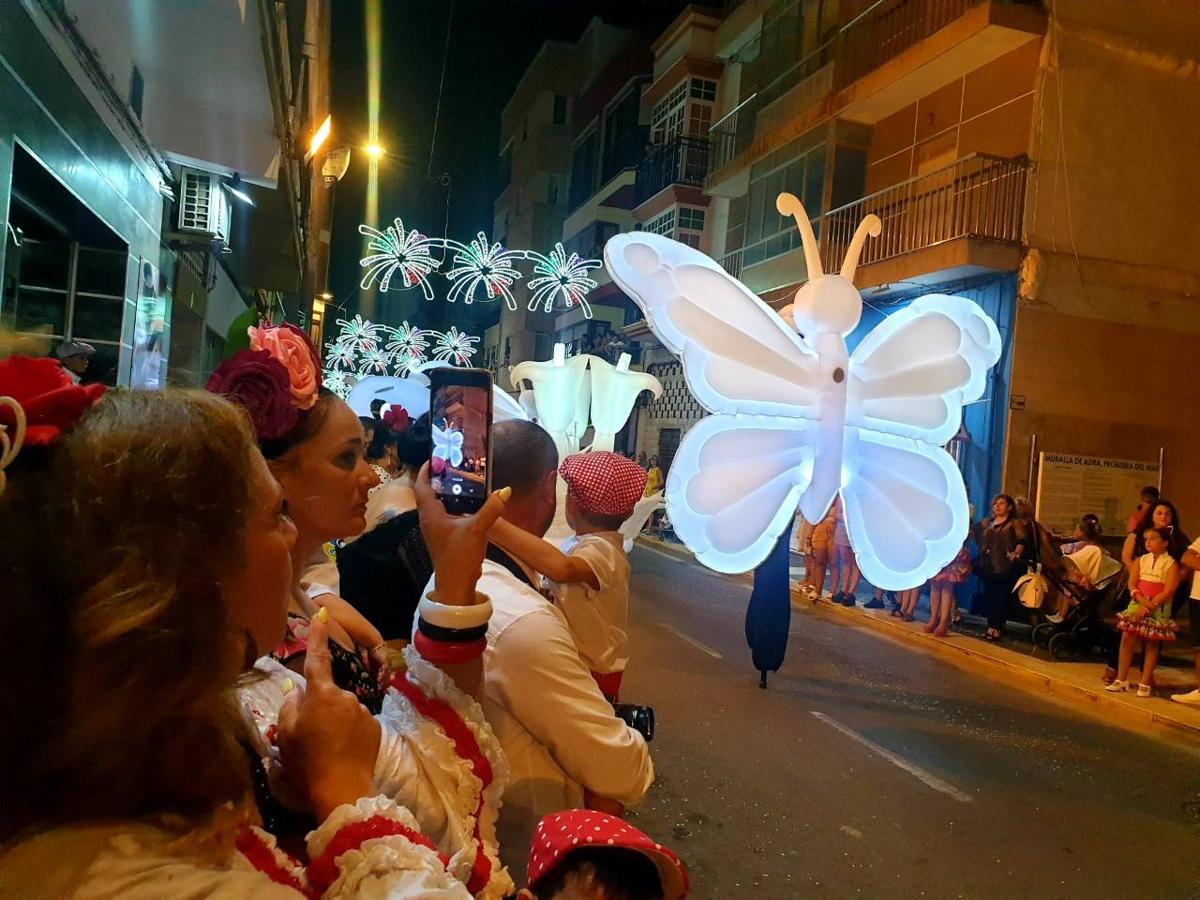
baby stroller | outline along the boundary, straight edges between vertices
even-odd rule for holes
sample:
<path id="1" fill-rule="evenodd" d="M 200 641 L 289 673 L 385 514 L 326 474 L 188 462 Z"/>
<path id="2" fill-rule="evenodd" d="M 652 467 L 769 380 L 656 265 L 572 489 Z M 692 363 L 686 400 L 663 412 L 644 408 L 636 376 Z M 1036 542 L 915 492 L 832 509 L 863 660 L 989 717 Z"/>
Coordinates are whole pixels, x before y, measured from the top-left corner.
<path id="1" fill-rule="evenodd" d="M 1111 639 L 1111 631 L 1103 620 L 1124 601 L 1127 588 L 1123 564 L 1095 546 L 1086 546 L 1075 553 L 1062 557 L 1064 576 L 1047 576 L 1056 589 L 1066 593 L 1072 601 L 1068 611 L 1061 622 L 1046 621 L 1035 626 L 1032 633 L 1034 646 L 1048 649 L 1052 659 L 1057 660 L 1066 652 L 1083 655 Z"/>

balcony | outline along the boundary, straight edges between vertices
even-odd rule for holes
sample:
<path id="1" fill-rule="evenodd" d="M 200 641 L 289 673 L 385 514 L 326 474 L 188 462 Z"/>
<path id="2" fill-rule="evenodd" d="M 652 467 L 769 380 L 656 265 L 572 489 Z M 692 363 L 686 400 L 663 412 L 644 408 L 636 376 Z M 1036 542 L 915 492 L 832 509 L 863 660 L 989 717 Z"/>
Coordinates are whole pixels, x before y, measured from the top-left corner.
<path id="1" fill-rule="evenodd" d="M 859 258 L 856 283 L 861 287 L 903 280 L 914 280 L 930 273 L 956 269 L 964 275 L 988 269 L 1005 269 L 1017 265 L 1019 253 L 1005 252 L 1021 244 L 1024 196 L 1030 162 L 1024 157 L 1009 159 L 975 153 L 941 169 L 908 180 L 821 215 L 814 223 L 825 271 L 839 271 L 855 230 L 866 215 L 873 213 L 882 219 L 883 229 L 879 238 L 868 238 Z M 806 280 L 798 238 L 781 232 L 723 256 L 720 262 L 729 273 L 744 280 L 757 293 Z"/>
<path id="2" fill-rule="evenodd" d="M 665 143 L 653 146 L 638 165 L 635 186 L 635 204 L 639 205 L 671 185 L 702 186 L 709 169 L 712 146 L 708 140 L 689 137 L 676 137 Z"/>

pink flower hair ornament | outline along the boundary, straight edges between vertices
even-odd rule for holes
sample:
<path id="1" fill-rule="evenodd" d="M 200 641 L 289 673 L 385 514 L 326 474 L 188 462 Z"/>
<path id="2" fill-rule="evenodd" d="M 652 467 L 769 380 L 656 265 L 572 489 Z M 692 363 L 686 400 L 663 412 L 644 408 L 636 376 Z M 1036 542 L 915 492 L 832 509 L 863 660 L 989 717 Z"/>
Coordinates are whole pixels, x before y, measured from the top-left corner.
<path id="1" fill-rule="evenodd" d="M 306 335 L 295 326 L 285 323 L 277 326 L 264 324 L 247 328 L 250 349 L 239 351 L 219 364 L 208 380 L 206 389 L 239 404 L 247 411 L 259 441 L 278 439 L 289 433 L 297 424 L 300 412 L 311 409 L 317 401 L 320 367 L 316 353 Z"/>

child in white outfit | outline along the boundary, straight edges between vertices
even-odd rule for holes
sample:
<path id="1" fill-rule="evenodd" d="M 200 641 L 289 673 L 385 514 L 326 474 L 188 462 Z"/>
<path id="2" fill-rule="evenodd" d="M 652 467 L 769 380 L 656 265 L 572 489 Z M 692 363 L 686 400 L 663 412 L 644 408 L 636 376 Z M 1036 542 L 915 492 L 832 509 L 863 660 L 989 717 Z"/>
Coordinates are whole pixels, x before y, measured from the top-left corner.
<path id="1" fill-rule="evenodd" d="M 637 464 L 615 453 L 596 451 L 569 456 L 559 468 L 567 487 L 566 520 L 577 536 L 566 553 L 500 518 L 492 528 L 490 540 L 547 578 L 554 602 L 564 613 L 580 654 L 606 697 L 615 704 L 628 660 L 628 617 L 630 568 L 618 528 L 630 516 L 645 487 L 646 474 Z"/>

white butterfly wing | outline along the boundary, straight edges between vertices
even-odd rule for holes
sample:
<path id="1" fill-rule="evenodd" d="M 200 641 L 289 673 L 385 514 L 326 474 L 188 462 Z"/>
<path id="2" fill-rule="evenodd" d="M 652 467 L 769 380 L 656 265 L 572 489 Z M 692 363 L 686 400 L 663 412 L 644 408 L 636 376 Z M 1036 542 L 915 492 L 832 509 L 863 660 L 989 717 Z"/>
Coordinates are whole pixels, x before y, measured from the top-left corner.
<path id="1" fill-rule="evenodd" d="M 850 427 L 846 429 L 844 484 L 841 493 L 850 540 L 863 576 L 874 586 L 891 590 L 915 588 L 934 576 L 956 556 L 965 539 L 969 525 L 967 498 L 960 472 L 949 455 L 939 447 L 913 439 Z"/>
<path id="2" fill-rule="evenodd" d="M 605 244 L 605 265 L 616 283 L 642 308 L 648 324 L 664 345 L 682 360 L 688 386 L 699 403 L 712 412 L 745 413 L 813 418 L 819 396 L 817 355 L 774 311 L 706 255 L 682 243 L 648 232 L 617 234 Z"/>
<path id="3" fill-rule="evenodd" d="M 816 424 L 810 421 L 778 417 L 718 414 L 704 418 L 687 432 L 671 465 L 666 491 L 668 510 L 674 530 L 704 565 L 721 572 L 743 572 L 754 568 L 765 559 L 794 514 L 799 498 L 811 479 Z"/>
<path id="4" fill-rule="evenodd" d="M 925 295 L 890 316 L 868 334 L 851 355 L 848 390 L 847 424 L 941 445 L 960 429 L 962 405 L 980 399 L 986 386 L 987 372 L 1001 356 L 1001 340 L 994 322 L 975 303 L 965 298 L 942 295 Z"/>

